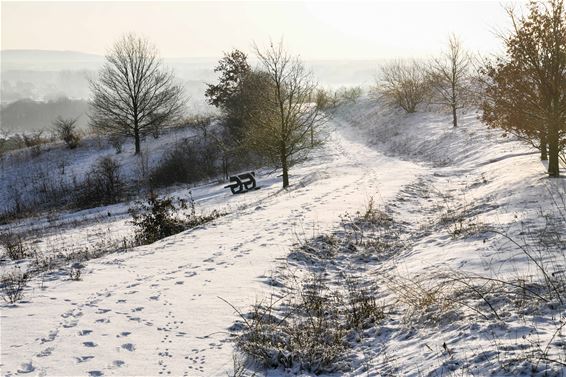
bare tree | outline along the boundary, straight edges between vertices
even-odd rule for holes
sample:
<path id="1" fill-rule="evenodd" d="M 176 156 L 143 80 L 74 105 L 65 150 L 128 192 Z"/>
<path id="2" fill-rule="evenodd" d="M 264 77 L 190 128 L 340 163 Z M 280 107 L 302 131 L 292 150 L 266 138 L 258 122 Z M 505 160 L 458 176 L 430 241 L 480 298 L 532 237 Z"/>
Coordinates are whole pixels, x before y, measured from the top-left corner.
<path id="1" fill-rule="evenodd" d="M 435 98 L 433 102 L 449 107 L 452 113 L 453 119 L 453 126 L 457 127 L 458 123 L 457 116 L 457 111 L 465 106 L 470 95 L 469 91 L 471 58 L 464 50 L 461 42 L 454 34 L 449 37 L 448 49 L 443 53 L 441 57 L 433 60 L 429 70 L 431 79 L 430 83 Z"/>
<path id="2" fill-rule="evenodd" d="M 98 79 L 90 82 L 93 97 L 91 103 L 91 121 L 93 128 L 114 136 L 118 135 L 135 138 L 135 154 L 139 154 L 141 138 L 149 134 L 156 134 L 165 124 L 179 120 L 183 107 L 182 88 L 174 83 L 174 77 L 172 72 L 164 71 L 155 47 L 146 40 L 129 33 L 117 41 L 107 55 L 105 64 L 99 73 Z"/>
<path id="3" fill-rule="evenodd" d="M 261 51 L 256 45 L 255 50 L 261 64 L 264 75 L 258 75 L 258 78 L 265 77 L 269 84 L 266 90 L 262 80 L 257 79 L 264 91 L 258 93 L 257 103 L 249 113 L 247 118 L 249 123 L 247 140 L 250 145 L 276 166 L 282 169 L 283 187 L 289 187 L 289 169 L 293 164 L 305 159 L 312 148 L 321 144 L 320 131 L 326 116 L 315 103 L 311 103 L 311 99 L 315 97 L 317 86 L 312 77 L 298 58 L 289 55 L 281 42 L 275 46 L 272 42 L 269 48 Z"/>
<path id="4" fill-rule="evenodd" d="M 389 105 L 402 107 L 407 113 L 413 113 L 417 111 L 417 106 L 425 100 L 429 90 L 429 86 L 427 82 L 427 76 L 425 67 L 418 62 L 414 61 L 396 61 L 385 65 L 381 67 L 381 74 L 377 81 L 377 92 L 380 98 L 383 98 Z"/>

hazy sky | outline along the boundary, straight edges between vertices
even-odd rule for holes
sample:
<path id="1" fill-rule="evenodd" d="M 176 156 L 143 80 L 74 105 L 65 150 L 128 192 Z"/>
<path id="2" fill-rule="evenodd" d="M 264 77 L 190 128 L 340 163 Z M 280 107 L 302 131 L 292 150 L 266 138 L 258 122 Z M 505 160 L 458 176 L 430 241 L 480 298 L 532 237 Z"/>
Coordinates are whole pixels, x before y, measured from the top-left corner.
<path id="1" fill-rule="evenodd" d="M 235 47 L 249 52 L 253 41 L 264 46 L 270 39 L 279 40 L 282 36 L 289 50 L 307 59 L 366 59 L 420 56 L 437 53 L 445 44 L 448 34 L 453 32 L 460 36 L 469 50 L 486 52 L 496 50 L 501 45 L 494 32 L 508 27 L 508 20 L 501 1 L 429 1 L 325 2 L 65 2 L 1 2 L 1 49 L 32 49 L 71 50 L 103 54 L 113 41 L 126 32 L 135 32 L 149 38 L 159 49 L 163 57 L 216 57 Z"/>

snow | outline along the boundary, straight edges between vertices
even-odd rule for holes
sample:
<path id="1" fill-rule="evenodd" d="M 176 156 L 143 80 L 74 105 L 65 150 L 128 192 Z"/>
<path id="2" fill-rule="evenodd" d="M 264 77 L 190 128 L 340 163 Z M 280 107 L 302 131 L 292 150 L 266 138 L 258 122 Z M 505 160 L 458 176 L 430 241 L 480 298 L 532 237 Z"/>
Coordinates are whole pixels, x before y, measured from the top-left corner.
<path id="1" fill-rule="evenodd" d="M 193 194 L 203 209 L 211 208 L 220 202 L 237 209 L 213 223 L 119 255 L 114 254 L 88 263 L 88 272 L 79 283 L 62 279 L 44 283 L 44 289 L 35 286 L 27 302 L 3 310 L 2 330 L 2 356 L 2 369 L 5 374 L 14 374 L 21 363 L 33 363 L 36 372 L 52 375 L 118 374 L 123 375 L 156 375 L 160 372 L 176 375 L 221 375 L 232 366 L 232 347 L 228 341 L 227 330 L 234 318 L 233 310 L 218 298 L 223 297 L 238 306 L 246 306 L 268 288 L 263 281 L 273 267 L 274 261 L 285 256 L 296 239 L 295 233 L 310 232 L 313 227 L 320 232 L 336 226 L 340 214 L 361 208 L 370 196 L 378 193 L 382 200 L 391 199 L 402 186 L 414 180 L 424 170 L 416 164 L 387 157 L 361 144 L 351 141 L 339 133 L 333 133 L 328 146 L 308 162 L 292 171 L 291 181 L 295 185 L 288 191 L 282 191 L 278 179 L 259 177 L 258 182 L 262 189 L 245 195 L 232 196 L 218 184 L 203 188 L 209 196 L 193 188 Z M 123 232 L 119 225 L 109 224 L 109 230 Z"/>
<path id="2" fill-rule="evenodd" d="M 518 232 L 518 220 L 533 224 L 541 212 L 553 214 L 552 194 L 566 193 L 566 180 L 547 180 L 540 160 L 528 147 L 480 124 L 475 113 L 463 113 L 460 127 L 453 130 L 449 116 L 436 113 L 403 114 L 383 108 L 367 98 L 356 103 L 341 106 L 328 126 L 331 130 L 327 145 L 306 162 L 291 169 L 291 189 L 282 190 L 277 175 L 258 172 L 259 191 L 234 196 L 216 182 L 190 189 L 200 211 L 223 210 L 229 213 L 213 222 L 151 244 L 89 261 L 81 281 L 69 281 L 65 275 L 33 279 L 22 303 L 1 306 L 1 370 L 3 375 L 127 375 L 220 376 L 232 369 L 233 346 L 229 329 L 238 316 L 221 298 L 243 309 L 278 288 L 268 285 L 274 270 L 282 266 L 296 241 L 338 229 L 341 215 L 362 210 L 371 197 L 412 232 L 418 233 L 411 248 L 377 266 L 365 266 L 367 276 L 423 276 L 440 270 L 463 271 L 499 276 L 528 274 L 532 266 L 519 251 L 496 236 L 453 237 L 454 222 L 439 226 L 439 216 L 461 213 L 466 223 L 483 224 Z M 533 328 L 519 318 L 499 324 L 459 319 L 433 327 L 414 327 L 402 322 L 402 313 L 395 313 L 378 331 L 363 342 L 364 350 L 357 348 L 358 364 L 349 375 L 379 375 L 389 369 L 393 375 L 447 374 L 451 362 L 469 360 L 472 366 L 461 375 L 495 373 L 493 342 L 512 343 Z M 59 216 L 42 236 L 44 245 L 67 247 L 92 244 L 109 237 L 118 239 L 133 232 L 126 213 L 127 205 L 119 205 Z M 543 345 L 553 333 L 553 321 L 543 316 L 537 323 L 537 335 Z M 21 229 L 44 227 L 48 220 L 20 223 Z M 457 356 L 448 358 L 441 348 L 445 343 Z M 174 193 L 186 197 L 189 189 L 179 187 Z M 70 219 L 81 220 L 75 228 Z M 285 374 L 279 369 L 269 375 Z M 110 211 L 112 216 L 99 216 Z"/>

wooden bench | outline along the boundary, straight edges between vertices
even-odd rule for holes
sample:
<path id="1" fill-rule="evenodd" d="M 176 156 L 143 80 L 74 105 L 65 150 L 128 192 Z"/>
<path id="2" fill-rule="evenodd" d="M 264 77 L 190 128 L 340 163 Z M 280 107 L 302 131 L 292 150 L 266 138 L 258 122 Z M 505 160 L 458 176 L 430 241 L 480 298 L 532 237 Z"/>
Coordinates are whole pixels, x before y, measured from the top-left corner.
<path id="1" fill-rule="evenodd" d="M 236 176 L 231 176 L 229 185 L 224 186 L 224 188 L 230 188 L 232 194 L 237 194 L 246 192 L 253 189 L 253 190 L 258 189 L 257 184 L 255 178 L 255 172 L 244 173 Z"/>

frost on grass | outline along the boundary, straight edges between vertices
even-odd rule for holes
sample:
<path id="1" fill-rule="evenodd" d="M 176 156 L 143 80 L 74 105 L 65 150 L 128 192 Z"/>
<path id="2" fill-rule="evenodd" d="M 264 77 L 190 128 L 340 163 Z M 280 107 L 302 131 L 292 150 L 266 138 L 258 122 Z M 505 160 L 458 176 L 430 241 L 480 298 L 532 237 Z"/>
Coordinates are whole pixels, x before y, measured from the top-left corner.
<path id="1" fill-rule="evenodd" d="M 27 285 L 28 279 L 29 281 L 29 276 L 26 272 L 22 272 L 19 268 L 16 268 L 2 275 L 0 279 L 0 292 L 4 301 L 9 304 L 13 304 L 21 300 L 24 296 L 24 291 Z"/>
<path id="2" fill-rule="evenodd" d="M 231 329 L 237 332 L 236 345 L 238 350 L 252 360 L 268 368 L 283 368 L 289 371 L 305 371 L 316 374 L 349 371 L 355 358 L 353 350 L 364 332 L 380 324 L 385 319 L 385 308 L 379 297 L 381 291 L 375 280 L 361 274 L 351 273 L 351 263 L 357 263 L 361 270 L 371 254 L 375 256 L 374 263 L 402 245 L 393 229 L 393 220 L 374 208 L 372 200 L 366 211 L 353 216 L 345 215 L 342 222 L 342 229 L 333 233 L 321 235 L 307 240 L 300 240 L 288 257 L 288 266 L 284 270 L 296 272 L 280 274 L 277 279 L 281 292 L 255 304 L 245 313 L 235 308 L 240 318 Z"/>
<path id="3" fill-rule="evenodd" d="M 361 373 L 374 369 L 386 375 L 401 373 L 405 369 L 391 361 L 391 356 L 416 343 L 426 345 L 424 351 L 433 361 L 421 370 L 431 376 L 479 371 L 499 375 L 560 375 L 566 363 L 564 335 L 566 302 L 566 275 L 564 271 L 565 252 L 563 236 L 557 229 L 563 229 L 563 209 L 558 208 L 558 216 L 547 216 L 543 226 L 501 230 L 494 227 L 466 227 L 466 232 L 455 234 L 454 229 L 460 218 L 475 220 L 485 206 L 457 205 L 453 211 L 436 211 L 439 220 L 429 225 L 435 229 L 443 227 L 453 237 L 447 237 L 447 242 L 464 242 L 467 234 L 489 238 L 497 236 L 502 248 L 511 246 L 524 256 L 520 263 L 529 265 L 530 275 L 509 275 L 498 273 L 491 265 L 485 273 L 444 268 L 413 274 L 402 273 L 396 264 L 396 256 L 410 251 L 413 244 L 429 235 L 420 228 L 399 223 L 391 216 L 375 208 L 371 200 L 366 210 L 341 217 L 341 227 L 334 232 L 299 241 L 289 255 L 286 265 L 279 268 L 276 277 L 272 277 L 274 292 L 270 297 L 253 305 L 250 311 L 237 311 L 241 319 L 233 326 L 238 351 L 267 368 L 280 368 L 287 372 L 329 373 Z M 396 344 L 399 349 L 391 349 L 391 344 Z"/>

